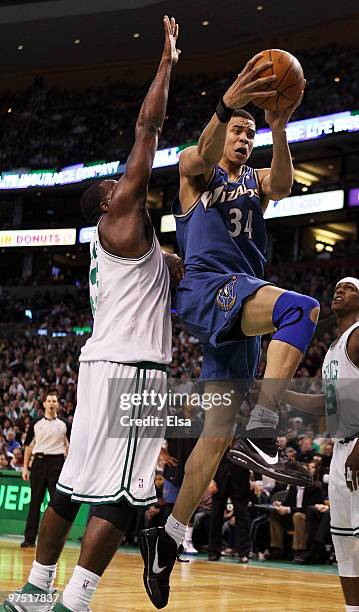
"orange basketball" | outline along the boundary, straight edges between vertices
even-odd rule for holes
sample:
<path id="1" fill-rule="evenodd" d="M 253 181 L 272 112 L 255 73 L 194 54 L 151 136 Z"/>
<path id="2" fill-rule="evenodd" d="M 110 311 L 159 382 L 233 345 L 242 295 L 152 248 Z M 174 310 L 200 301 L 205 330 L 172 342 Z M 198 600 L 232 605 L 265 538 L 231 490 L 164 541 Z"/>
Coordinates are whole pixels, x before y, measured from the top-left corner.
<path id="1" fill-rule="evenodd" d="M 258 74 L 257 78 L 274 75 L 278 78 L 269 85 L 267 89 L 277 90 L 277 95 L 273 97 L 264 96 L 256 99 L 253 103 L 258 107 L 269 110 L 283 110 L 292 105 L 297 99 L 304 87 L 304 74 L 300 63 L 293 55 L 285 51 L 278 49 L 263 50 L 263 57 L 256 61 L 256 65 L 269 61 L 273 62 L 272 66 Z"/>

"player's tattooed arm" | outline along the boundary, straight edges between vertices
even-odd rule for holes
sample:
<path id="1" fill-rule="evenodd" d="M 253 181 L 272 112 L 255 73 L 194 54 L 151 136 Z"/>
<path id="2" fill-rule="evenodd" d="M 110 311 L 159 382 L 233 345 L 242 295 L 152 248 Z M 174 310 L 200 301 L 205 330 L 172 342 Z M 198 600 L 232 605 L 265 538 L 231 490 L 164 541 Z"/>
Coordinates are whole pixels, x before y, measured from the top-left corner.
<path id="1" fill-rule="evenodd" d="M 282 400 L 290 404 L 303 412 L 320 416 L 325 415 L 325 394 L 312 394 L 298 393 L 287 389 Z"/>
<path id="2" fill-rule="evenodd" d="M 114 254 L 125 257 L 139 257 L 145 254 L 151 246 L 153 235 L 152 225 L 148 213 L 146 205 L 148 192 L 148 186 L 159 138 L 165 118 L 171 72 L 173 67 L 178 61 L 180 53 L 176 46 L 179 31 L 179 27 L 174 18 L 169 19 L 166 15 L 163 20 L 164 24 L 165 39 L 163 51 L 158 70 L 140 110 L 136 123 L 135 136 L 135 142 L 127 161 L 124 174 L 115 186 L 108 209 L 101 222 L 101 235 L 106 247 Z"/>
<path id="3" fill-rule="evenodd" d="M 348 354 L 352 362 L 358 367 L 359 367 L 359 330 L 357 327 L 351 334 L 348 341 L 347 346 L 347 348 Z"/>
<path id="4" fill-rule="evenodd" d="M 139 202 L 144 208 L 146 201 L 148 184 L 157 147 L 165 118 L 169 86 L 172 67 L 177 63 L 180 52 L 176 47 L 179 27 L 174 18 L 169 19 L 166 15 L 164 19 L 165 41 L 162 56 L 157 73 L 142 105 L 137 119 L 135 131 L 135 142 L 127 161 L 125 171 L 114 192 L 109 213 L 116 211 L 122 212 L 127 208 L 132 208 L 134 203 Z"/>

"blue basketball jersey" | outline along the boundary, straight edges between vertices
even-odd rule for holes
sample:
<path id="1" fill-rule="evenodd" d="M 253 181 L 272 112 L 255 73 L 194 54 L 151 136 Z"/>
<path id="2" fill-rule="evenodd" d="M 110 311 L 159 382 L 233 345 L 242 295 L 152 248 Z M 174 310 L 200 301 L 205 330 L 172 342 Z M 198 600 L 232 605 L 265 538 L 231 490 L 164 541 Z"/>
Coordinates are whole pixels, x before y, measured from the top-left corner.
<path id="1" fill-rule="evenodd" d="M 227 172 L 217 165 L 209 181 L 200 197 L 187 213 L 182 214 L 178 193 L 173 204 L 173 211 L 176 221 L 176 230 L 177 240 L 184 260 L 186 272 L 197 271 L 210 271 L 222 273 L 244 273 L 259 279 L 263 278 L 266 259 L 266 231 L 260 201 L 256 170 L 244 165 L 241 174 L 237 181 L 230 181 Z"/>
<path id="2" fill-rule="evenodd" d="M 251 379 L 255 376 L 260 352 L 260 337 L 253 337 L 233 340 L 231 333 L 246 299 L 267 283 L 263 278 L 266 259 L 266 233 L 260 202 L 256 173 L 251 167 L 243 166 L 241 174 L 237 181 L 229 181 L 228 173 L 217 165 L 201 196 L 186 214 L 182 214 L 179 194 L 174 201 L 173 210 L 176 220 L 177 239 L 185 264 L 185 274 L 177 289 L 175 303 L 177 314 L 188 330 L 200 340 L 204 349 L 201 377 L 205 379 Z"/>

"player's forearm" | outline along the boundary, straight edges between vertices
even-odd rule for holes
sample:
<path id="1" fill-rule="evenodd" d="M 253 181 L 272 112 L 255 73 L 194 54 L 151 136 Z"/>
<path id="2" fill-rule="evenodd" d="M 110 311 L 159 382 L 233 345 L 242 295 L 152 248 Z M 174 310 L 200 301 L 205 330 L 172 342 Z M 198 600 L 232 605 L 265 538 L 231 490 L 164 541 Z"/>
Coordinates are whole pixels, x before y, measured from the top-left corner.
<path id="1" fill-rule="evenodd" d="M 287 140 L 285 129 L 272 130 L 273 144 L 273 153 L 270 174 L 270 191 L 273 198 L 277 198 L 284 197 L 290 194 L 294 178 L 294 170 L 292 162 L 291 155 Z"/>
<path id="2" fill-rule="evenodd" d="M 297 408 L 303 412 L 320 416 L 325 414 L 325 394 L 312 394 L 298 393 L 290 390 L 286 390 L 283 400 L 288 403 Z"/>
<path id="3" fill-rule="evenodd" d="M 156 75 L 143 103 L 136 123 L 136 132 L 143 127 L 147 127 L 151 129 L 156 130 L 160 133 L 164 122 L 168 97 L 169 86 L 172 67 L 173 64 L 171 60 L 162 58 Z"/>
<path id="4" fill-rule="evenodd" d="M 31 458 L 32 452 L 32 448 L 29 446 L 25 446 L 24 457 L 24 462 L 23 464 L 24 468 L 29 469 L 29 463 Z"/>
<path id="5" fill-rule="evenodd" d="M 220 122 L 216 114 L 214 114 L 206 127 L 200 137 L 197 146 L 197 150 L 198 154 L 208 166 L 214 166 L 220 161 L 223 155 L 227 128 L 227 123 Z"/>

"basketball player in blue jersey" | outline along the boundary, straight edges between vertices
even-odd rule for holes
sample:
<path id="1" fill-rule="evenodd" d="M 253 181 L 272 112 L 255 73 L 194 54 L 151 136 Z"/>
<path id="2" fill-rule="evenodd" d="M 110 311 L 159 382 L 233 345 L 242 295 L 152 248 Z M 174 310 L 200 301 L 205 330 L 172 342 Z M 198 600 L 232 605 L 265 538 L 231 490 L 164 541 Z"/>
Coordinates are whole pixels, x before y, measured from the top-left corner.
<path id="1" fill-rule="evenodd" d="M 253 148 L 256 127 L 254 117 L 240 108 L 264 94 L 276 96 L 270 85 L 276 76 L 258 78 L 258 73 L 270 66 L 271 61 L 254 66 L 261 55 L 257 54 L 247 65 L 221 99 L 212 118 L 202 134 L 197 145 L 184 150 L 180 158 L 180 191 L 174 203 L 178 243 L 185 262 L 185 275 L 177 290 L 176 311 L 188 330 L 200 340 L 204 347 L 202 379 L 213 381 L 208 388 L 218 392 L 226 381 L 237 379 L 253 380 L 259 360 L 261 335 L 275 332 L 268 350 L 267 365 L 258 402 L 251 414 L 247 429 L 251 439 L 237 438 L 228 456 L 243 467 L 263 473 L 288 484 L 306 485 L 310 476 L 302 466 L 279 453 L 276 442 L 277 406 L 313 335 L 319 314 L 319 304 L 315 299 L 276 287 L 263 280 L 266 257 L 266 234 L 263 214 L 270 199 L 279 200 L 290 194 L 293 181 L 293 168 L 285 130 L 289 118 L 301 100 L 302 96 L 289 108 L 280 112 L 266 111 L 265 116 L 273 134 L 273 155 L 271 168 L 254 170 L 246 165 Z M 184 480 L 173 510 L 164 528 L 155 528 L 144 531 L 140 538 L 145 565 L 145 587 L 152 602 L 159 608 L 166 606 L 169 593 L 169 577 L 187 524 L 215 473 L 219 462 L 232 438 L 238 404 L 216 408 L 207 411 L 203 433 L 186 464 Z"/>

